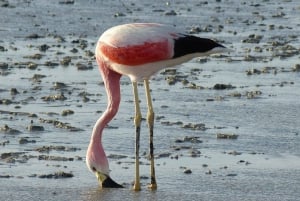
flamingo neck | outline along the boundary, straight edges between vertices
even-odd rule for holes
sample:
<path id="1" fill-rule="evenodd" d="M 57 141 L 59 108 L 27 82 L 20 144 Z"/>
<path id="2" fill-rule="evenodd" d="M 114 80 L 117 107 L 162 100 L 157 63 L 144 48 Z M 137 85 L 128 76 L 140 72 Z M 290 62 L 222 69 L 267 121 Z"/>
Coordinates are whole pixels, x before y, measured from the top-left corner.
<path id="1" fill-rule="evenodd" d="M 103 130 L 107 124 L 111 121 L 118 111 L 121 97 L 120 96 L 120 81 L 121 75 L 109 69 L 103 62 L 98 59 L 97 60 L 97 61 L 104 83 L 106 90 L 107 96 L 107 100 L 108 104 L 106 109 L 102 115 L 97 121 L 93 129 L 92 137 L 91 138 L 91 142 L 100 143 L 101 143 Z"/>

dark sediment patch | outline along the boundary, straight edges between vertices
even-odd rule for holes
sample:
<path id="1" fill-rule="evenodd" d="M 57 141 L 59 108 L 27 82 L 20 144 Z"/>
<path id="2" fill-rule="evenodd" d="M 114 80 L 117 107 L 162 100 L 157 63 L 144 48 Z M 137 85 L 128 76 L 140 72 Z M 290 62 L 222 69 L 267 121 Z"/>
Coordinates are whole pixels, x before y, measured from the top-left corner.
<path id="1" fill-rule="evenodd" d="M 58 172 L 57 172 L 49 174 L 45 174 L 37 175 L 38 178 L 45 179 L 59 179 L 70 178 L 74 177 L 73 173 L 69 172 L 71 173 L 63 172 L 65 171 L 60 171 Z M 33 177 L 32 174 L 31 177 Z"/>
<path id="2" fill-rule="evenodd" d="M 292 69 L 292 71 L 296 72 L 300 72 L 300 64 L 295 64 L 295 65 Z"/>
<path id="3" fill-rule="evenodd" d="M 218 90 L 233 89 L 237 87 L 230 85 L 232 84 L 215 84 L 213 87 L 213 89 Z"/>
<path id="4" fill-rule="evenodd" d="M 51 151 L 61 151 L 74 152 L 82 149 L 79 148 L 73 147 L 60 146 L 55 146 L 51 145 L 49 146 L 45 146 L 39 147 L 34 149 L 34 151 L 43 152 L 47 152 L 47 153 Z"/>
<path id="5" fill-rule="evenodd" d="M 40 82 L 42 78 L 48 77 L 45 75 L 39 74 L 35 74 L 32 76 L 33 77 L 28 79 L 34 82 Z"/>
<path id="6" fill-rule="evenodd" d="M 68 56 L 65 56 L 65 58 L 64 56 L 60 62 L 61 65 L 64 66 L 68 66 L 71 62 L 72 61 L 72 57 Z"/>
<path id="7" fill-rule="evenodd" d="M 63 101 L 67 99 L 64 95 L 65 94 L 62 93 L 58 94 L 45 96 L 44 95 L 41 99 L 47 102 L 50 101 L 57 101 L 55 100 Z"/>
<path id="8" fill-rule="evenodd" d="M 27 126 L 27 130 L 31 132 L 37 132 L 44 131 L 44 127 L 40 125 L 37 125 L 31 124 Z"/>
<path id="9" fill-rule="evenodd" d="M 169 158 L 171 155 L 171 153 L 167 152 L 163 153 L 160 153 L 155 156 L 155 158 L 158 158 L 156 159 L 161 158 Z M 148 156 L 148 159 L 150 159 L 150 156 Z"/>
<path id="10" fill-rule="evenodd" d="M 255 91 L 246 91 L 242 93 L 240 92 L 233 92 L 227 95 L 228 96 L 237 98 L 241 98 L 244 97 L 248 99 L 256 99 L 261 97 L 262 95 L 262 91 L 258 90 L 253 90 Z"/>
<path id="11" fill-rule="evenodd" d="M 16 129 L 11 128 L 7 125 L 6 124 L 2 127 L 0 127 L 0 133 L 9 134 L 18 134 L 22 133 L 22 132 Z"/>
<path id="12" fill-rule="evenodd" d="M 47 155 L 41 155 L 37 156 L 38 161 L 39 160 L 52 161 L 74 161 L 74 158 L 70 157 L 55 156 Z"/>
<path id="13" fill-rule="evenodd" d="M 17 111 L 11 112 L 13 111 L 0 110 L 0 114 L 7 114 L 15 116 L 20 116 L 35 117 L 33 118 L 37 117 L 37 115 L 33 113 L 25 112 L 15 112 Z"/>
<path id="14" fill-rule="evenodd" d="M 41 123 L 45 123 L 54 125 L 57 129 L 58 128 L 66 129 L 73 132 L 79 131 L 82 131 L 82 129 L 72 126 L 68 123 L 65 123 L 57 120 L 49 119 L 39 118 L 39 120 Z"/>
<path id="15" fill-rule="evenodd" d="M 74 111 L 69 109 L 65 110 L 63 110 L 61 114 L 62 116 L 66 116 L 74 114 Z"/>
<path id="16" fill-rule="evenodd" d="M 64 89 L 68 87 L 69 86 L 62 82 L 54 82 L 53 85 L 52 89 L 56 90 L 59 89 Z"/>
<path id="17" fill-rule="evenodd" d="M 236 156 L 237 155 L 241 155 L 242 153 L 234 150 L 233 151 L 225 152 L 223 153 L 226 153 L 230 155 Z"/>
<path id="18" fill-rule="evenodd" d="M 125 155 L 114 154 L 110 154 L 106 157 L 113 159 L 123 159 L 129 157 Z"/>
<path id="19" fill-rule="evenodd" d="M 87 65 L 82 63 L 78 63 L 76 64 L 77 70 L 83 71 L 86 70 L 92 70 L 93 68 L 94 67 L 90 64 Z"/>
<path id="20" fill-rule="evenodd" d="M 205 125 L 204 123 L 195 123 L 197 124 L 191 123 L 187 123 L 189 124 L 184 124 L 183 123 L 182 128 L 186 129 L 197 130 L 204 131 L 208 129 Z"/>
<path id="21" fill-rule="evenodd" d="M 12 163 L 12 164 L 17 162 L 24 163 L 28 160 L 27 155 L 26 157 L 25 152 L 4 152 L 6 153 L 2 153 L 0 157 L 0 160 L 6 163 Z"/>
<path id="22" fill-rule="evenodd" d="M 192 137 L 188 136 L 186 136 L 182 139 L 177 139 L 176 138 L 175 143 L 183 143 L 187 142 L 194 143 L 202 143 L 202 141 L 198 139 L 201 137 L 191 136 Z"/>
<path id="23" fill-rule="evenodd" d="M 35 54 L 22 57 L 24 58 L 31 59 L 40 60 L 44 55 L 45 57 L 45 55 L 37 53 Z"/>
<path id="24" fill-rule="evenodd" d="M 36 143 L 36 140 L 29 140 L 28 137 L 23 137 L 19 139 L 19 144 L 25 144 L 32 143 Z"/>
<path id="25" fill-rule="evenodd" d="M 185 169 L 184 172 L 186 174 L 192 174 L 192 170 L 190 169 Z"/>
<path id="26" fill-rule="evenodd" d="M 238 135 L 230 133 L 218 133 L 217 135 L 217 139 L 237 139 L 238 137 Z"/>
<path id="27" fill-rule="evenodd" d="M 6 179 L 14 177 L 15 176 L 9 175 L 0 175 L 1 180 L 2 179 Z"/>
<path id="28" fill-rule="evenodd" d="M 0 105 L 9 105 L 15 103 L 15 102 L 10 99 L 7 99 L 3 98 L 5 99 L 0 99 Z"/>
<path id="29" fill-rule="evenodd" d="M 0 142 L 0 146 L 5 146 L 11 142 L 9 140 L 5 140 L 5 141 Z"/>

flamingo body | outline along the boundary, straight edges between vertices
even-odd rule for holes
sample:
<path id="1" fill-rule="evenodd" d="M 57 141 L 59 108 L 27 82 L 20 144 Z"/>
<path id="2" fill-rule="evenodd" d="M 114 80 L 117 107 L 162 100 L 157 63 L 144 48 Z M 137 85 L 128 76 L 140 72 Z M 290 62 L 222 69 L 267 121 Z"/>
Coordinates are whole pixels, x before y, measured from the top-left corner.
<path id="1" fill-rule="evenodd" d="M 150 136 L 150 143 L 151 189 L 156 189 L 156 184 L 154 166 L 153 141 L 153 133 L 154 115 L 150 93 L 149 82 L 150 77 L 165 68 L 177 65 L 196 57 L 209 55 L 215 53 L 219 53 L 228 51 L 228 49 L 212 40 L 184 34 L 178 31 L 173 27 L 160 24 L 150 23 L 135 23 L 116 26 L 109 29 L 102 34 L 97 43 L 95 54 L 97 63 L 105 85 L 108 103 L 105 111 L 95 124 L 92 134 L 86 157 L 86 163 L 90 170 L 95 173 L 102 187 L 122 187 L 111 179 L 109 175 L 109 165 L 102 143 L 102 133 L 106 125 L 111 121 L 118 111 L 121 97 L 120 92 L 120 79 L 122 75 L 126 75 L 130 77 L 133 85 L 135 108 L 136 144 L 136 172 L 134 190 L 140 190 L 139 171 L 139 148 L 140 130 L 141 114 L 137 86 L 137 81 L 144 81 L 148 108 L 147 119 Z"/>
<path id="2" fill-rule="evenodd" d="M 152 75 L 165 68 L 180 64 L 196 57 L 208 55 L 214 53 L 222 52 L 227 49 L 223 46 L 209 39 L 201 38 L 184 34 L 172 27 L 160 24 L 150 23 L 135 23 L 116 26 L 104 32 L 99 39 L 96 49 L 96 57 L 99 57 L 106 62 L 111 69 L 123 75 L 126 75 L 130 77 L 131 81 L 141 81 L 145 79 L 149 79 Z"/>

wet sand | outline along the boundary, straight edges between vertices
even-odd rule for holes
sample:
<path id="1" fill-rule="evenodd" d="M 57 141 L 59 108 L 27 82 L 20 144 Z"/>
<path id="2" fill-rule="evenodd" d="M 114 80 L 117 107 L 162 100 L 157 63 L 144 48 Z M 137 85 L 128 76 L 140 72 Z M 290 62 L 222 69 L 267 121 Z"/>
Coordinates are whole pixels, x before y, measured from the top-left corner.
<path id="1" fill-rule="evenodd" d="M 234 0 L 211 1 L 180 1 L 174 2 L 148 1 L 108 1 L 104 2 L 84 1 L 4 1 L 0 2 L 1 27 L 0 34 L 0 200 L 175 200 L 299 200 L 300 156 L 299 147 L 300 117 L 300 92 L 299 88 L 300 70 L 300 42 L 299 38 L 300 24 L 300 8 L 296 0 L 242 2 Z M 192 60 L 178 68 L 160 72 L 151 82 L 152 94 L 156 116 L 154 133 L 158 190 L 151 192 L 146 187 L 149 182 L 148 133 L 145 121 L 142 128 L 141 160 L 142 192 L 132 192 L 131 187 L 134 175 L 134 138 L 132 89 L 129 79 L 125 77 L 121 79 L 122 101 L 119 112 L 104 132 L 104 146 L 109 157 L 112 178 L 124 185 L 125 189 L 99 189 L 95 176 L 85 166 L 85 153 L 94 123 L 106 107 L 106 95 L 93 55 L 95 43 L 102 32 L 111 26 L 130 22 L 156 22 L 174 25 L 186 32 L 215 39 L 235 51 L 227 55 L 220 55 Z M 140 95 L 143 115 L 147 114 L 142 85 Z"/>

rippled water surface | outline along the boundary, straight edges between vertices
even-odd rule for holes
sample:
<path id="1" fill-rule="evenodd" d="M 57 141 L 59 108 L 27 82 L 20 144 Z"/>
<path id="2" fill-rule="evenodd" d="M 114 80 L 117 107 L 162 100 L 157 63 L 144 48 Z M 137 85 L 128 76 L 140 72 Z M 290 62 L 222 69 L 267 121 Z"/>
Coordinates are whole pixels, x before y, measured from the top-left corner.
<path id="1" fill-rule="evenodd" d="M 299 88 L 300 70 L 299 53 L 300 9 L 298 1 L 258 1 L 244 2 L 233 0 L 211 1 L 60 1 L 31 0 L 27 1 L 3 1 L 0 4 L 0 159 L 0 200 L 295 200 L 299 199 L 300 157 L 299 147 L 300 117 L 300 92 Z M 106 107 L 106 94 L 93 55 L 95 43 L 102 32 L 111 26 L 131 22 L 157 22 L 170 24 L 193 34 L 216 39 L 234 51 L 227 55 L 192 60 L 174 71 L 161 72 L 151 80 L 152 97 L 156 116 L 154 135 L 158 191 L 151 191 L 146 188 L 149 182 L 148 133 L 146 122 L 142 122 L 141 162 L 142 192 L 132 192 L 131 187 L 134 176 L 134 138 L 132 88 L 127 76 L 121 79 L 122 100 L 118 114 L 104 131 L 103 143 L 109 159 L 112 178 L 124 185 L 124 189 L 100 189 L 94 175 L 87 170 L 85 163 L 85 154 L 93 125 Z M 143 85 L 139 86 L 142 111 L 144 116 L 147 110 Z M 239 135 L 237 139 L 217 139 L 218 133 Z M 227 89 L 216 89 L 217 83 Z M 184 173 L 188 168 L 192 174 Z"/>

